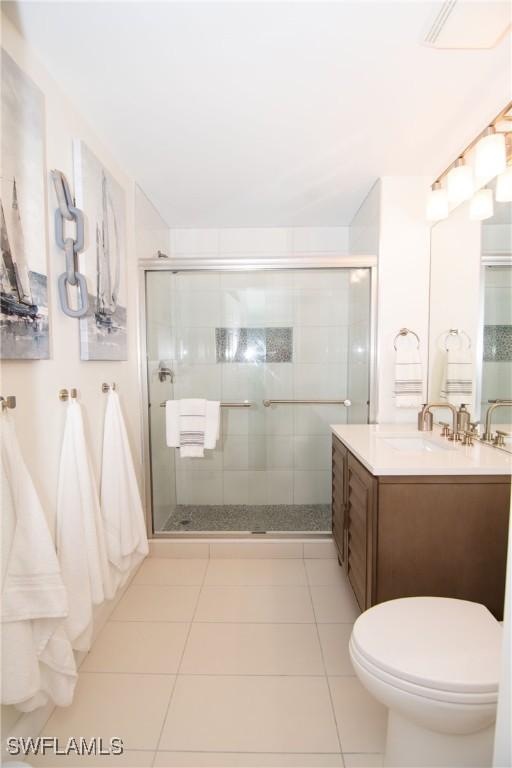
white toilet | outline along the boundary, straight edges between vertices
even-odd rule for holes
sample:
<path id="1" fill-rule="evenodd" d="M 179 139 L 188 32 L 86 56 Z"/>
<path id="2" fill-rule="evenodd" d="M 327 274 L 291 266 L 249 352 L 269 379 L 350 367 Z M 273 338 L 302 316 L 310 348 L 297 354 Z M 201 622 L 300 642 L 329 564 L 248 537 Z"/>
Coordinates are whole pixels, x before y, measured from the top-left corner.
<path id="1" fill-rule="evenodd" d="M 390 768 L 439 767 L 483 768 L 491 765 L 497 701 L 501 646 L 501 625 L 483 605 L 462 600 L 432 597 L 414 597 L 389 601 L 373 607 L 361 615 L 355 623 L 350 642 L 350 655 L 356 674 L 369 692 L 389 709 L 384 764 Z"/>

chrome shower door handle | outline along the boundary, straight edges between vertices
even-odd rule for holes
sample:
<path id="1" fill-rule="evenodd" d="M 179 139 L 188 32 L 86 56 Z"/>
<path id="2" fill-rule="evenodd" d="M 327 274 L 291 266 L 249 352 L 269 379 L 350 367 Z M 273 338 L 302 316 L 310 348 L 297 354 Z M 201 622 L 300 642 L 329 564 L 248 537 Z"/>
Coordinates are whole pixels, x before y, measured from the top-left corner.
<path id="1" fill-rule="evenodd" d="M 160 382 L 165 382 L 167 377 L 169 377 L 170 383 L 174 383 L 174 371 L 170 368 L 161 360 L 158 367 L 158 377 Z"/>

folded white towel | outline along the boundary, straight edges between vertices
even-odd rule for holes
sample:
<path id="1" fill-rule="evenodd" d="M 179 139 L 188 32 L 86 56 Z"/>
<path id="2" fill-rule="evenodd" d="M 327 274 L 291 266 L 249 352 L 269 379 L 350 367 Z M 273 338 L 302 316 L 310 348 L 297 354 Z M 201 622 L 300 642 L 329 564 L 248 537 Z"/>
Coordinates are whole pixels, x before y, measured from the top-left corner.
<path id="1" fill-rule="evenodd" d="M 445 365 L 441 387 L 440 398 L 457 407 L 463 403 L 470 404 L 473 394 L 473 373 L 472 354 L 471 349 L 458 350 L 452 349 L 446 351 Z"/>
<path id="2" fill-rule="evenodd" d="M 395 379 L 394 384 L 395 406 L 401 408 L 416 408 L 422 405 L 423 399 L 423 377 L 421 359 L 419 351 L 416 347 L 412 348 L 402 344 L 396 349 L 395 366 Z"/>
<path id="3" fill-rule="evenodd" d="M 112 584 L 114 591 L 124 583 L 133 569 L 148 553 L 148 545 L 142 504 L 129 443 L 118 394 L 114 389 L 109 391 L 107 402 L 104 425 L 100 503 L 106 538 L 107 555 L 110 563 Z"/>
<path id="4" fill-rule="evenodd" d="M 68 612 L 68 602 L 54 546 L 45 515 L 22 456 L 10 415 L 4 412 L 1 417 L 1 475 L 2 534 L 2 703 L 15 705 L 20 711 L 30 711 L 51 701 L 60 706 L 68 706 L 72 700 L 77 677 L 74 655 L 63 624 Z"/>
<path id="5" fill-rule="evenodd" d="M 80 405 L 72 399 L 67 408 L 59 471 L 57 502 L 57 550 L 65 586 L 68 592 L 69 606 L 69 616 L 66 622 L 66 630 L 73 647 L 78 650 L 89 650 L 92 635 L 93 605 L 97 605 L 113 596 L 106 550 L 105 536 L 98 495 L 87 448 Z"/>
<path id="6" fill-rule="evenodd" d="M 181 458 L 190 457 L 195 458 L 204 456 L 204 449 L 214 449 L 219 438 L 220 432 L 220 401 L 208 401 L 201 399 L 184 399 L 166 401 L 166 442 L 169 447 L 175 447 L 180 449 Z"/>

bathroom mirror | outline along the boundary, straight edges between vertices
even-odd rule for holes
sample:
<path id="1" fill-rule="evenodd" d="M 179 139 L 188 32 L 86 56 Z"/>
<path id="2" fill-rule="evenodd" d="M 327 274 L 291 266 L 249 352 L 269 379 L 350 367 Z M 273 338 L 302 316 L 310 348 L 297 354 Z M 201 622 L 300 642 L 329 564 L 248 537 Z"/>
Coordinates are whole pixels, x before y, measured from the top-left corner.
<path id="1" fill-rule="evenodd" d="M 487 412 L 492 400 L 512 399 L 512 202 L 495 202 L 493 216 L 483 221 L 471 221 L 468 202 L 461 204 L 450 213 L 449 217 L 433 226 L 431 232 L 430 295 L 428 396 L 429 401 L 448 401 L 457 406 L 466 403 L 473 422 L 480 422 L 480 434 L 484 432 Z M 495 438 L 497 430 L 510 434 L 502 435 L 506 449 L 512 451 L 512 407 L 497 406 L 492 412 L 491 429 Z M 450 421 L 450 415 L 439 410 L 435 419 Z M 495 190 L 495 181 L 487 185 Z"/>

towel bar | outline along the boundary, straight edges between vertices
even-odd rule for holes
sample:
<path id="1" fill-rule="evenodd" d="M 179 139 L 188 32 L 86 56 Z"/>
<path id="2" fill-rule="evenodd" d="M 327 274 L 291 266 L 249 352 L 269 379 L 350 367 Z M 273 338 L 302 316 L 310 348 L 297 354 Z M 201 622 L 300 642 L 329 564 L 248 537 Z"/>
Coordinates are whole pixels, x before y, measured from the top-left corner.
<path id="1" fill-rule="evenodd" d="M 275 405 L 342 405 L 349 408 L 352 404 L 352 401 L 348 399 L 341 400 L 321 399 L 306 399 L 302 400 L 298 399 L 270 399 L 266 400 L 263 400 L 263 406 L 268 407 Z"/>
<path id="2" fill-rule="evenodd" d="M 221 408 L 248 408 L 253 406 L 253 403 L 250 401 L 245 401 L 241 402 L 221 402 L 220 405 Z M 162 408 L 166 406 L 166 401 L 159 404 Z"/>

